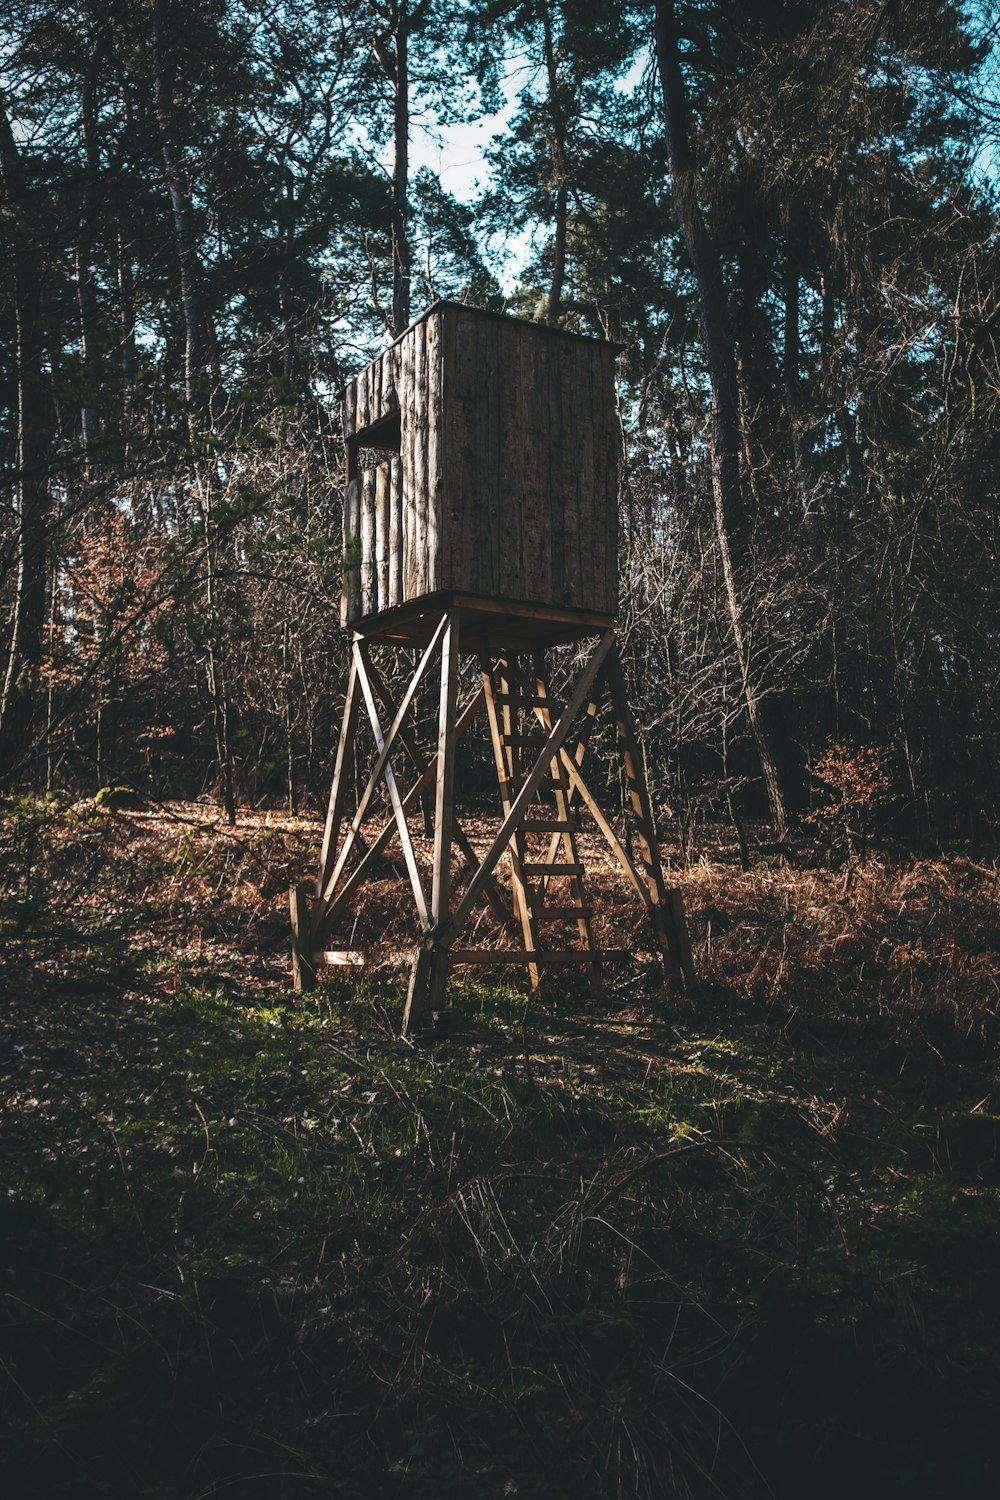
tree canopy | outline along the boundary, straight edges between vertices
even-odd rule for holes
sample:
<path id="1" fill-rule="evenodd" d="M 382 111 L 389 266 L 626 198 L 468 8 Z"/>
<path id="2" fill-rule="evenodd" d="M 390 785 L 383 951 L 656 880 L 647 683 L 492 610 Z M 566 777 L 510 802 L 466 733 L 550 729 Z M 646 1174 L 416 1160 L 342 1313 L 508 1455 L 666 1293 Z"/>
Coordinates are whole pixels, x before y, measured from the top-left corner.
<path id="1" fill-rule="evenodd" d="M 347 666 L 338 631 L 342 479 L 337 390 L 387 337 L 441 295 L 621 341 L 623 614 L 657 804 L 687 821 L 709 804 L 786 823 L 808 811 L 814 770 L 832 745 L 880 755 L 894 786 L 896 831 L 909 840 L 985 839 L 997 825 L 998 697 L 998 204 L 991 172 L 996 19 L 988 8 L 905 0 L 573 4 L 563 0 L 173 0 L 12 0 L 0 25 L 0 452 L 1 771 L 8 785 L 95 787 L 123 780 L 154 792 L 295 803 L 323 782 Z M 416 132 L 477 119 L 494 125 L 479 199 L 459 201 L 411 149 Z"/>

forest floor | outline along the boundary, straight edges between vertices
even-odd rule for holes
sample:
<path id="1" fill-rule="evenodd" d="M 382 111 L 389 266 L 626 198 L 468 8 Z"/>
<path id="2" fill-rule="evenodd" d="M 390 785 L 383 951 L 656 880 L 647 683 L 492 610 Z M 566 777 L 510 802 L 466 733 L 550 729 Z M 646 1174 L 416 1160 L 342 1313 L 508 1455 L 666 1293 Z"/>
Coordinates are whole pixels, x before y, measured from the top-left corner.
<path id="1" fill-rule="evenodd" d="M 853 875 L 763 855 L 748 873 L 721 842 L 676 878 L 685 890 L 701 983 L 692 1000 L 661 995 L 641 965 L 615 972 L 598 1003 L 579 979 L 555 982 L 535 1005 L 498 972 L 454 983 L 445 1025 L 412 1046 L 397 1039 L 402 983 L 389 972 L 295 996 L 288 975 L 285 892 L 316 860 L 316 822 L 248 812 L 231 835 L 193 804 L 146 811 L 8 803 L 0 833 L 0 991 L 5 1001 L 0 1249 L 0 1488 L 8 1500 L 63 1496 L 183 1500 L 377 1496 L 778 1497 L 994 1495 L 1000 1408 L 1000 896 L 997 870 L 960 853 L 931 861 L 872 855 Z M 603 916 L 624 896 L 610 868 L 599 879 Z M 392 907 L 389 882 L 372 897 L 377 927 Z"/>

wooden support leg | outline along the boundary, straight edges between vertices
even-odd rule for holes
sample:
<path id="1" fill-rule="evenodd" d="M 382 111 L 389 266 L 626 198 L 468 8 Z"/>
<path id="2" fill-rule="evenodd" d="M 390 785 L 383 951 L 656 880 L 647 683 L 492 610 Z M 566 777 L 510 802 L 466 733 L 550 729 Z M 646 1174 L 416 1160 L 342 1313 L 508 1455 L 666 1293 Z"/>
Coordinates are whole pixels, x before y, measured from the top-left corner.
<path id="1" fill-rule="evenodd" d="M 382 777 L 397 736 L 430 663 L 439 650 L 447 619 L 442 617 L 405 692 L 395 715 L 384 737 L 378 732 L 382 742 L 374 765 L 359 799 L 357 808 L 332 869 L 324 884 L 317 903 L 316 923 L 326 922 L 338 883 L 346 868 L 349 857 L 365 817 L 372 796 Z M 354 658 L 361 687 L 366 685 L 362 675 L 363 656 L 355 649 Z M 368 693 L 363 693 L 373 723 L 378 718 L 368 684 Z M 399 809 L 394 805 L 397 825 L 405 846 L 407 839 L 400 824 Z M 391 796 L 394 779 L 387 778 L 387 785 Z M 317 924 L 314 936 L 321 930 Z"/>
<path id="2" fill-rule="evenodd" d="M 310 955 L 321 946 L 323 934 L 323 910 L 322 894 L 338 851 L 337 847 L 355 755 L 358 715 L 360 697 L 356 666 L 352 659 L 333 779 L 326 820 L 314 900 L 308 927 L 303 929 L 298 952 L 308 948 Z M 294 936 L 294 920 L 293 916 L 293 964 L 298 962 L 294 956 L 297 946 Z"/>
<path id="3" fill-rule="evenodd" d="M 382 772 L 397 826 L 397 830 L 421 925 L 424 930 L 429 930 L 432 924 L 414 851 L 402 797 L 399 792 L 389 751 L 389 738 L 383 733 L 367 668 L 368 660 L 367 649 L 361 642 L 355 641 L 354 652 L 360 682 L 372 730 L 381 758 L 385 757 Z M 393 726 L 397 734 L 401 726 L 401 720 Z"/>
<path id="4" fill-rule="evenodd" d="M 454 822 L 454 794 L 456 747 L 454 731 L 456 720 L 460 663 L 460 630 L 458 613 L 452 613 L 442 647 L 438 735 L 438 753 L 435 804 L 435 833 L 432 886 L 432 932 L 436 939 L 446 929 L 450 912 L 452 843 Z M 432 948 L 429 1000 L 432 1009 L 443 1009 L 446 999 L 449 964 L 447 950 L 436 940 Z"/>
<path id="5" fill-rule="evenodd" d="M 313 988 L 316 978 L 310 936 L 310 928 L 306 895 L 303 889 L 293 887 L 289 891 L 289 901 L 292 937 L 291 949 L 293 986 L 297 992 L 307 991 Z"/>
<path id="6" fill-rule="evenodd" d="M 402 1025 L 402 1035 L 405 1037 L 410 1035 L 421 1017 L 428 1011 L 431 986 L 431 953 L 426 947 L 422 946 L 415 951 L 411 965 L 410 975 Z"/>
<path id="7" fill-rule="evenodd" d="M 438 723 L 437 768 L 435 795 L 434 846 L 429 945 L 419 951 L 414 960 L 403 1023 L 403 1034 L 407 1035 L 427 1010 L 443 1009 L 446 1002 L 449 958 L 446 944 L 441 940 L 448 923 L 451 885 L 451 860 L 454 819 L 454 788 L 456 745 L 455 735 L 460 659 L 459 617 L 451 612 L 441 646 L 441 678 Z"/>
<path id="8" fill-rule="evenodd" d="M 338 851 L 339 835 L 350 777 L 349 767 L 352 763 L 360 699 L 356 663 L 352 652 L 352 657 L 340 735 L 324 833 L 316 890 L 317 898 L 321 897 L 334 860 Z"/>
<path id="9" fill-rule="evenodd" d="M 447 988 L 451 962 L 449 949 L 441 943 L 430 942 L 428 946 L 422 946 L 415 951 L 412 961 L 402 1024 L 402 1037 L 410 1037 L 430 1013 L 444 1009 L 447 1001 Z"/>

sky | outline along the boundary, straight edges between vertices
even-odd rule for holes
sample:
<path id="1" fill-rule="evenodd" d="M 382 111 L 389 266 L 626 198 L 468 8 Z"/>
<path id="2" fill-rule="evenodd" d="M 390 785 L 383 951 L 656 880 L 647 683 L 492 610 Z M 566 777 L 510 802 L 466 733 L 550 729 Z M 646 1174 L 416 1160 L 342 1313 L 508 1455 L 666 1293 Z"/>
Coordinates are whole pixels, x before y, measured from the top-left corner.
<path id="1" fill-rule="evenodd" d="M 530 65 L 523 56 L 511 56 L 506 61 L 501 86 L 504 103 L 498 112 L 472 121 L 442 125 L 430 118 L 416 116 L 411 126 L 410 163 L 413 174 L 425 166 L 437 175 L 444 189 L 461 203 L 473 203 L 491 183 L 491 172 L 486 152 L 493 138 L 508 128 L 515 113 L 521 92 L 530 82 Z M 505 294 L 512 293 L 526 259 L 532 236 L 528 229 L 500 244 L 490 243 L 490 264 Z"/>
<path id="2" fill-rule="evenodd" d="M 498 112 L 470 122 L 441 125 L 429 119 L 415 118 L 411 127 L 410 160 L 414 174 L 424 167 L 430 168 L 438 177 L 446 191 L 463 203 L 472 203 L 490 183 L 491 175 L 486 151 L 493 138 L 508 128 L 515 113 L 521 91 L 532 86 L 540 69 L 534 67 L 523 54 L 512 54 L 506 60 L 501 86 L 504 103 Z M 491 244 L 491 265 L 505 293 L 510 294 L 515 287 L 533 239 L 533 230 L 527 229 L 501 245 Z M 616 91 L 629 93 L 639 85 L 649 61 L 648 52 L 643 48 L 628 72 L 615 82 Z"/>

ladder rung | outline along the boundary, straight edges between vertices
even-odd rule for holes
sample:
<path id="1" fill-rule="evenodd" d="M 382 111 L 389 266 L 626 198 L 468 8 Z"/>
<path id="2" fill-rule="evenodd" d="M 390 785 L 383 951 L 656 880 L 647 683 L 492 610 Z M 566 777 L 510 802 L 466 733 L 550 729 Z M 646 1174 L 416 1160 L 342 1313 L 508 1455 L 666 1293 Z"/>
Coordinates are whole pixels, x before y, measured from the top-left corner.
<path id="1" fill-rule="evenodd" d="M 545 738 L 540 730 L 535 733 L 524 735 L 516 733 L 501 733 L 501 740 L 504 746 L 517 748 L 529 746 L 540 750 Z"/>
<path id="2" fill-rule="evenodd" d="M 579 862 L 534 862 L 532 863 L 523 863 L 521 867 L 522 871 L 525 875 L 540 876 L 583 876 L 585 867 Z"/>
<path id="3" fill-rule="evenodd" d="M 561 820 L 554 818 L 548 819 L 543 817 L 524 822 L 521 826 L 521 831 L 528 833 L 574 832 L 574 824 L 566 820 Z"/>
<path id="4" fill-rule="evenodd" d="M 495 701 L 501 705 L 532 707 L 552 707 L 552 700 L 535 695 L 527 695 L 504 693 L 495 693 Z"/>
<path id="5" fill-rule="evenodd" d="M 609 959 L 633 959 L 637 956 L 632 949 L 604 949 L 599 951 L 565 950 L 452 949 L 449 953 L 450 962 L 457 964 L 483 963 L 496 965 L 525 963 L 552 964 L 568 963 L 593 964 Z"/>
<path id="6" fill-rule="evenodd" d="M 547 920 L 560 920 L 568 918 L 586 918 L 590 916 L 590 908 L 585 906 L 573 906 L 555 907 L 545 906 L 530 909 L 530 914 L 534 921 Z"/>

